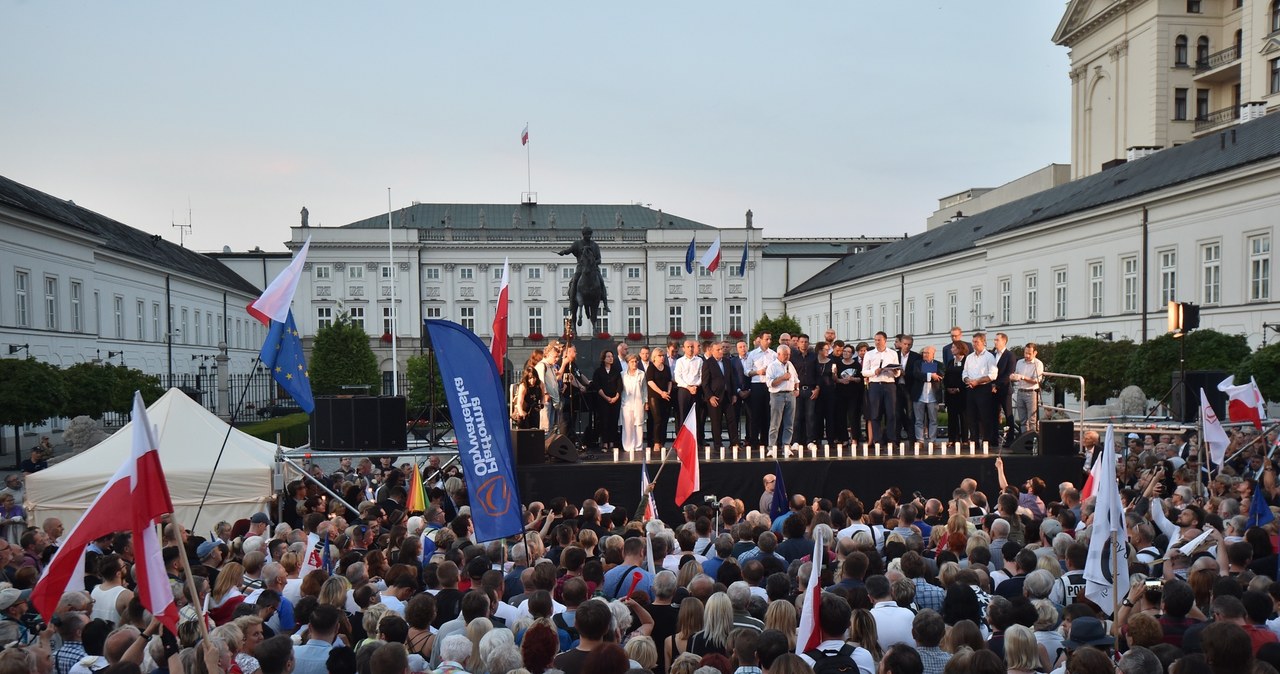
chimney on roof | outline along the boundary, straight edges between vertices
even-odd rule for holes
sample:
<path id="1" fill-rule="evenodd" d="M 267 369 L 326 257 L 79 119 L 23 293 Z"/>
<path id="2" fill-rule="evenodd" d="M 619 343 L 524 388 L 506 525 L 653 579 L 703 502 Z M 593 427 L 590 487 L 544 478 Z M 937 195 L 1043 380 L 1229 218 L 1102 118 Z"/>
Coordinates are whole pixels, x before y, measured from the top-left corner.
<path id="1" fill-rule="evenodd" d="M 1242 124 L 1265 116 L 1267 104 L 1264 102 L 1253 101 L 1240 104 L 1240 112 L 1239 123 Z"/>
<path id="2" fill-rule="evenodd" d="M 1134 146 L 1126 149 L 1126 162 L 1132 162 L 1144 158 L 1161 150 L 1162 148 L 1158 146 Z"/>

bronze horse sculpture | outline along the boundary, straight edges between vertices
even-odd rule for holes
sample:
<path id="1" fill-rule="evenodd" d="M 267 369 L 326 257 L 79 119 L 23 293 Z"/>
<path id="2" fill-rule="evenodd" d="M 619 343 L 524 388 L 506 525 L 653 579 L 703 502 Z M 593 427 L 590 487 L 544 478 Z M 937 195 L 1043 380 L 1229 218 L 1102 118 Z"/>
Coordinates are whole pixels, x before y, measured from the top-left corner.
<path id="1" fill-rule="evenodd" d="M 591 239 L 592 229 L 585 225 L 582 230 L 582 238 L 574 242 L 569 248 L 559 252 L 559 255 L 573 254 L 577 259 L 576 272 L 569 285 L 570 318 L 573 326 L 581 326 L 583 313 L 595 332 L 599 325 L 598 320 L 601 315 L 608 313 L 608 302 L 607 291 L 599 268 L 601 261 L 600 249 L 597 243 Z"/>

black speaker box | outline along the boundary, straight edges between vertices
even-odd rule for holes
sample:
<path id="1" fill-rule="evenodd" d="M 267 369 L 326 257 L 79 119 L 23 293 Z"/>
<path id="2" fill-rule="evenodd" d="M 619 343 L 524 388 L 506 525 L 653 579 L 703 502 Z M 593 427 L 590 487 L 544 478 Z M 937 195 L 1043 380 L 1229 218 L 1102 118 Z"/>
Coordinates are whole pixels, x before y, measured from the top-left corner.
<path id="1" fill-rule="evenodd" d="M 1170 400 L 1170 414 L 1176 421 L 1195 422 L 1199 417 L 1200 399 L 1198 390 L 1203 389 L 1209 402 L 1219 419 L 1226 419 L 1227 395 L 1217 389 L 1217 384 L 1227 377 L 1227 373 L 1219 371 L 1187 371 L 1185 381 L 1181 378 L 1182 372 L 1175 370 L 1171 376 L 1173 385 Z"/>
<path id="2" fill-rule="evenodd" d="M 350 411 L 354 433 L 353 439 L 355 448 L 359 450 L 374 450 L 381 449 L 380 444 L 379 398 L 362 396 L 349 399 Z"/>
<path id="3" fill-rule="evenodd" d="M 378 417 L 380 449 L 391 450 L 407 450 L 407 433 L 406 429 L 407 415 L 407 405 L 406 398 L 402 396 L 384 396 L 378 398 L 379 404 Z"/>
<path id="4" fill-rule="evenodd" d="M 545 432 L 537 427 L 533 429 L 516 429 L 512 430 L 517 466 L 534 465 L 539 465 L 546 462 L 546 449 Z"/>
<path id="5" fill-rule="evenodd" d="M 315 407 L 310 419 L 311 429 L 311 444 L 313 449 L 330 448 L 334 443 L 331 423 L 333 398 L 321 397 L 315 399 Z"/>
<path id="6" fill-rule="evenodd" d="M 1034 452 L 1038 438 L 1038 434 L 1034 433 L 1024 433 L 1012 442 L 1006 450 L 1006 453 L 1025 454 L 1031 454 Z"/>
<path id="7" fill-rule="evenodd" d="M 1040 440 L 1040 455 L 1065 456 L 1071 455 L 1076 452 L 1074 444 L 1074 423 L 1069 420 L 1052 420 L 1039 422 Z"/>
<path id="8" fill-rule="evenodd" d="M 580 463 L 580 458 L 576 448 L 570 440 L 564 435 L 553 435 L 545 441 L 545 450 L 546 454 L 553 462 L 558 461 L 570 463 Z"/>
<path id="9" fill-rule="evenodd" d="M 323 451 L 367 451 L 402 450 L 407 448 L 405 427 L 406 417 L 406 398 L 395 396 L 377 397 L 361 396 L 317 397 L 314 413 L 311 418 L 312 436 L 312 449 Z"/>

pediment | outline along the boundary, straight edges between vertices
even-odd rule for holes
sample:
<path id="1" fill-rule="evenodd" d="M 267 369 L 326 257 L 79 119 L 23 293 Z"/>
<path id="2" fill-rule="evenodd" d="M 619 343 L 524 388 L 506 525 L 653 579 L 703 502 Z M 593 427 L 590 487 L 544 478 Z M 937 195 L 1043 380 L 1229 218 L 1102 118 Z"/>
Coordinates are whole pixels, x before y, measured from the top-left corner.
<path id="1" fill-rule="evenodd" d="M 1273 53 L 1280 52 L 1280 36 L 1270 36 L 1264 40 L 1263 47 L 1259 50 L 1259 54 L 1264 55 L 1268 55 Z"/>
<path id="2" fill-rule="evenodd" d="M 1073 36 L 1081 29 L 1087 27 L 1096 19 L 1114 15 L 1134 3 L 1134 0 L 1070 0 L 1057 29 L 1054 34 L 1053 39 L 1054 44 L 1067 45 L 1074 41 Z"/>

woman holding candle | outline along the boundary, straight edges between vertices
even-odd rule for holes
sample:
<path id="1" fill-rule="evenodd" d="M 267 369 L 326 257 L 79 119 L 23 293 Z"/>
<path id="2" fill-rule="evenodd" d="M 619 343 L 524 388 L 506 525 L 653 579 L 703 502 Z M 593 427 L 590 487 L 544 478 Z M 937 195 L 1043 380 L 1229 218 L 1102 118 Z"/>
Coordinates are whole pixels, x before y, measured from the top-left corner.
<path id="1" fill-rule="evenodd" d="M 626 369 L 622 376 L 622 397 L 621 402 L 622 432 L 621 437 L 623 450 L 634 452 L 643 449 L 643 431 L 645 398 L 645 373 L 639 367 L 639 358 L 635 355 L 628 355 L 626 365 Z"/>

